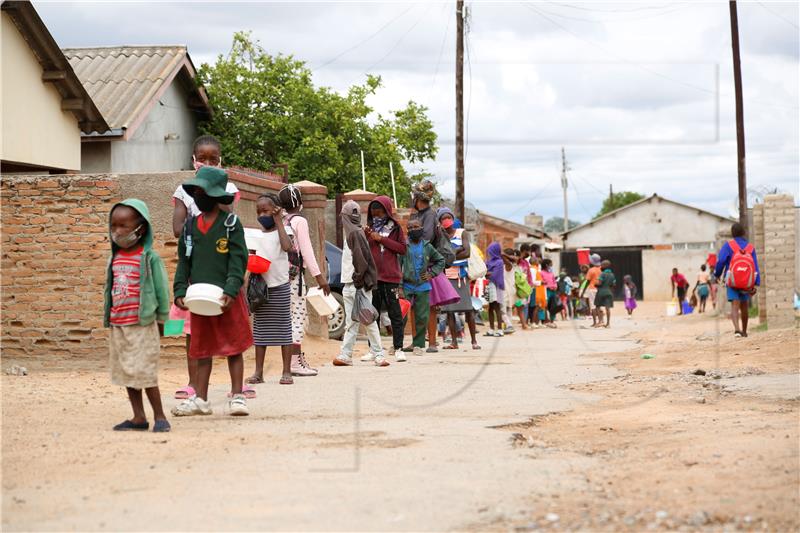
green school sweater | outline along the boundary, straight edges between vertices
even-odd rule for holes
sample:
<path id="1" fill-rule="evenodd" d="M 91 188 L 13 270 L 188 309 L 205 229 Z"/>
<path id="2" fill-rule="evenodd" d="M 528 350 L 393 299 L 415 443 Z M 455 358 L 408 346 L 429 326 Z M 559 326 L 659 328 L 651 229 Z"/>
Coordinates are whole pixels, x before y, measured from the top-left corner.
<path id="1" fill-rule="evenodd" d="M 186 244 L 183 234 L 180 239 L 178 247 L 179 259 L 173 285 L 174 298 L 184 297 L 190 283 L 208 283 L 223 288 L 223 293 L 234 298 L 238 296 L 243 283 L 248 256 L 242 223 L 237 219 L 234 226 L 228 231 L 224 224 L 228 214 L 221 211 L 207 233 L 203 234 L 197 227 L 198 217 L 192 223 L 192 233 L 193 245 L 191 257 L 186 257 Z"/>

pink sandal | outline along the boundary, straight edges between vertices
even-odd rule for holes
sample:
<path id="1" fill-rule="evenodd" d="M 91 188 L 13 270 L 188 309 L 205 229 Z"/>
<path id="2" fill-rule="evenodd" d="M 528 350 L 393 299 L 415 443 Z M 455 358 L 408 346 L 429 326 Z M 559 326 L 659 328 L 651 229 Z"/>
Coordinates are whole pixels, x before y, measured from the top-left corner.
<path id="1" fill-rule="evenodd" d="M 194 388 L 188 385 L 181 388 L 176 391 L 174 395 L 174 399 L 184 400 L 196 395 L 196 392 Z"/>
<path id="2" fill-rule="evenodd" d="M 257 394 L 255 389 L 245 384 L 242 388 L 242 393 L 246 399 L 251 399 L 256 398 Z M 227 395 L 228 398 L 232 398 L 233 394 L 229 392 Z"/>

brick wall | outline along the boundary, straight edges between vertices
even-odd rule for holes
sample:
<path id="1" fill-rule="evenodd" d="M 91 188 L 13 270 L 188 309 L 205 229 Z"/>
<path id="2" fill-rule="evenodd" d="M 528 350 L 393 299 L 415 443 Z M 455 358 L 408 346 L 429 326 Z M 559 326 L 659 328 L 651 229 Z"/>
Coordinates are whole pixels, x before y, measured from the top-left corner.
<path id="1" fill-rule="evenodd" d="M 50 176 L 4 176 L 2 180 L 1 234 L 2 238 L 2 317 L 0 333 L 3 353 L 7 355 L 45 354 L 66 356 L 105 355 L 107 351 L 106 332 L 102 325 L 103 292 L 110 247 L 108 235 L 108 213 L 113 205 L 124 198 L 137 197 L 146 202 L 150 210 L 155 239 L 154 248 L 164 260 L 171 280 L 177 265 L 177 239 L 173 236 L 171 227 L 172 205 L 170 199 L 177 186 L 191 177 L 192 171 L 150 174 Z M 323 217 L 326 188 L 303 181 L 304 214 L 308 220 L 319 261 L 324 270 L 324 222 Z M 234 181 L 244 193 L 237 208 L 245 225 L 255 226 L 254 199 L 261 190 L 278 188 L 283 185 L 276 182 Z M 327 322 L 312 314 L 309 333 L 325 335 Z M 183 338 L 163 339 L 166 347 L 181 351 Z"/>
<path id="2" fill-rule="evenodd" d="M 794 198 L 791 194 L 765 195 L 763 211 L 764 241 L 764 258 L 760 258 L 764 266 L 766 286 L 766 318 L 770 328 L 792 327 L 794 323 L 793 297 L 795 286 L 795 260 L 796 246 Z"/>
<path id="3" fill-rule="evenodd" d="M 761 285 L 757 294 L 757 302 L 759 314 L 759 323 L 765 323 L 767 319 L 766 286 L 766 266 L 764 248 L 765 241 L 764 230 L 764 204 L 759 203 L 753 206 L 749 220 L 751 228 L 752 241 L 756 251 L 757 257 L 761 259 L 759 267 L 761 275 Z"/>

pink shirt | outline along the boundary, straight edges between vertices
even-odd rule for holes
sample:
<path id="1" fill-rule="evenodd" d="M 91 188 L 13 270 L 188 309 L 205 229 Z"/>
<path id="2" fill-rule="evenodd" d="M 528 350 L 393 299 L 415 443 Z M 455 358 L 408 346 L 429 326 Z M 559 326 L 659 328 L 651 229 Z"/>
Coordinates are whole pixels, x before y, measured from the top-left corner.
<path id="1" fill-rule="evenodd" d="M 545 270 L 541 270 L 541 276 L 544 283 L 547 289 L 554 290 L 557 288 L 557 285 L 555 277 L 553 273 Z"/>
<path id="2" fill-rule="evenodd" d="M 307 220 L 303 216 L 296 215 L 291 217 L 289 224 L 294 232 L 295 237 L 300 253 L 302 254 L 303 264 L 308 270 L 311 275 L 315 277 L 321 273 L 320 268 L 317 263 L 310 237 L 309 229 Z"/>

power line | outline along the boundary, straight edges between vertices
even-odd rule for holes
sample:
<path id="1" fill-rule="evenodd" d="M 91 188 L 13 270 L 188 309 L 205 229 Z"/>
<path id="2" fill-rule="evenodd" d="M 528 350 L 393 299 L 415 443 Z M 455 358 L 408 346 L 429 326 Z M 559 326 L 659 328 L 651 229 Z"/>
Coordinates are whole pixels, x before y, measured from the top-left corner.
<path id="1" fill-rule="evenodd" d="M 441 59 L 442 59 L 446 41 L 449 32 L 449 28 L 452 20 L 452 17 L 447 8 L 447 4 L 445 2 L 445 11 L 447 14 L 447 20 L 444 34 L 442 40 L 438 56 L 434 74 L 432 83 L 431 88 L 431 96 L 435 88 L 436 81 L 441 63 Z"/>
<path id="2" fill-rule="evenodd" d="M 315 70 L 319 70 L 331 64 L 343 56 L 359 47 L 373 38 L 416 6 L 414 3 L 412 5 L 391 19 L 369 36 L 343 51 L 321 65 L 315 68 Z"/>
<path id="3" fill-rule="evenodd" d="M 601 24 L 607 22 L 625 22 L 651 19 L 660 17 L 686 8 L 689 4 L 682 4 L 684 5 L 668 6 L 670 8 L 660 12 L 639 16 L 619 18 L 590 18 L 573 16 L 545 10 L 540 6 L 537 7 L 550 15 L 565 19 L 579 21 Z M 555 6 L 560 6 L 562 5 L 554 2 L 548 2 L 548 4 Z"/>
<path id="4" fill-rule="evenodd" d="M 379 64 L 390 55 L 394 52 L 394 51 L 401 43 L 410 32 L 420 23 L 430 10 L 430 9 L 433 4 L 428 4 L 428 7 L 422 15 L 415 21 L 413 25 L 408 28 L 395 43 L 390 49 L 387 53 L 366 69 L 365 68 L 365 73 L 367 73 Z"/>
<path id="5" fill-rule="evenodd" d="M 791 21 L 778 12 L 774 11 L 765 4 L 757 0 L 756 3 L 769 12 L 787 23 L 796 29 L 800 29 L 800 26 Z"/>
<path id="6" fill-rule="evenodd" d="M 562 7 L 584 11 L 606 13 L 622 13 L 643 11 L 663 9 L 674 6 L 674 3 L 657 6 L 641 6 L 629 9 L 609 9 L 605 10 L 601 9 L 589 8 L 582 6 L 553 2 L 545 0 L 548 3 Z"/>

